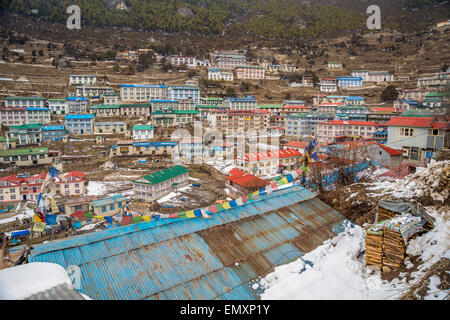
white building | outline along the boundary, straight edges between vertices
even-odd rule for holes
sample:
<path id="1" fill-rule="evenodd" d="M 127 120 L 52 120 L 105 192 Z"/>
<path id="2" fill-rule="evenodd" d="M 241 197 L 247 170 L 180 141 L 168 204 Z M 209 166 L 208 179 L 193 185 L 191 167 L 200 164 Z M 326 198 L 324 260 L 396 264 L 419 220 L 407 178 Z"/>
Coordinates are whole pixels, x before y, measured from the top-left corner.
<path id="1" fill-rule="evenodd" d="M 189 67 L 196 67 L 197 65 L 197 61 L 196 57 L 191 56 L 187 56 L 171 55 L 173 56 L 168 56 L 166 60 L 171 64 L 177 66 L 185 65 Z"/>
<path id="2" fill-rule="evenodd" d="M 167 86 L 163 85 L 158 85 L 136 84 L 125 84 L 120 86 L 120 99 L 122 102 L 143 101 L 147 102 L 154 99 L 158 100 L 159 99 L 167 99 Z"/>
<path id="3" fill-rule="evenodd" d="M 133 140 L 148 140 L 153 139 L 154 135 L 154 129 L 153 125 L 134 125 L 132 129 L 132 136 Z"/>
<path id="4" fill-rule="evenodd" d="M 54 114 L 60 115 L 68 113 L 68 101 L 64 98 L 62 99 L 48 99 L 48 108 L 52 109 L 51 110 L 51 113 Z"/>
<path id="5" fill-rule="evenodd" d="M 319 83 L 320 91 L 325 92 L 333 92 L 337 91 L 338 87 L 337 82 L 338 84 L 337 78 L 321 78 Z"/>
<path id="6" fill-rule="evenodd" d="M 97 80 L 97 75 L 95 74 L 91 75 L 69 75 L 69 84 L 72 85 L 78 85 L 82 84 L 87 85 L 92 85 L 96 84 Z"/>
<path id="7" fill-rule="evenodd" d="M 212 68 L 208 69 L 208 80 L 212 80 L 219 81 L 223 80 L 224 81 L 233 81 L 234 79 L 234 74 L 231 72 L 225 72 L 219 69 L 215 68 Z"/>
<path id="8" fill-rule="evenodd" d="M 4 106 L 9 108 L 10 107 L 28 107 L 45 108 L 46 106 L 46 99 L 42 97 L 6 97 L 4 100 Z"/>

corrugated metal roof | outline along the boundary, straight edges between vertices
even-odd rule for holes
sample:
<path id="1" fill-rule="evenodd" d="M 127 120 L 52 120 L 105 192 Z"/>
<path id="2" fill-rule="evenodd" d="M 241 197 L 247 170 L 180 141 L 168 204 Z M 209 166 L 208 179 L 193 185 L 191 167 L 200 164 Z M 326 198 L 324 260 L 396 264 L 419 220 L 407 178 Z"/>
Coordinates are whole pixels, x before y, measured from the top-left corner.
<path id="1" fill-rule="evenodd" d="M 196 218 L 192 219 L 165 219 L 107 230 L 35 246 L 29 257 L 30 262 L 47 261 L 57 263 L 66 268 L 70 265 L 80 265 L 82 275 L 81 292 L 95 299 L 257 299 L 260 292 L 252 288 L 252 282 L 272 271 L 276 266 L 293 261 L 334 235 L 346 218 L 319 200 L 310 190 L 299 187 L 292 187 L 250 200 L 242 206 L 211 215 L 211 219 Z"/>

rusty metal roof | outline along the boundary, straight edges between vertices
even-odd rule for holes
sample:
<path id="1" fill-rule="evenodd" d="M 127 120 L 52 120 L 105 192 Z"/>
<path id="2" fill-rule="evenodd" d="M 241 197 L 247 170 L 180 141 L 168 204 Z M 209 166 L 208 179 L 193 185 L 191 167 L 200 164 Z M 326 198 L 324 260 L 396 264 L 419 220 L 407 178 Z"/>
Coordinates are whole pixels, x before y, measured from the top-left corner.
<path id="1" fill-rule="evenodd" d="M 211 219 L 196 218 L 192 219 L 165 219 L 107 230 L 35 246 L 29 256 L 29 262 L 55 262 L 66 268 L 70 265 L 80 265 L 82 275 L 81 292 L 95 299 L 257 299 L 261 289 L 253 289 L 251 284 L 272 271 L 275 267 L 295 260 L 341 231 L 345 217 L 321 201 L 309 190 L 297 186 L 273 192 L 269 195 L 250 200 L 242 206 L 211 215 Z"/>

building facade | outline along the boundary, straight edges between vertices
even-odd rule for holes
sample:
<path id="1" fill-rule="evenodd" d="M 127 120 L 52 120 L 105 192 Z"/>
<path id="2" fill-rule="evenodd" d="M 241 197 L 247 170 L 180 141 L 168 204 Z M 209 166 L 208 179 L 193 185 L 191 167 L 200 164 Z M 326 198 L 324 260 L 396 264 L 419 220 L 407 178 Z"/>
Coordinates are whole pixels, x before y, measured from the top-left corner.
<path id="1" fill-rule="evenodd" d="M 158 85 L 136 84 L 125 84 L 120 86 L 120 100 L 123 102 L 148 102 L 153 99 L 167 99 L 167 86 L 163 85 Z"/>
<path id="2" fill-rule="evenodd" d="M 94 119 L 94 115 L 88 114 L 84 114 L 82 115 L 66 115 L 64 119 L 65 126 L 68 132 L 74 134 L 82 134 L 80 135 L 87 134 L 93 134 L 94 124 L 95 120 Z"/>
<path id="3" fill-rule="evenodd" d="M 132 129 L 132 136 L 133 140 L 148 140 L 153 139 L 154 135 L 154 126 L 152 125 L 147 125 L 143 124 L 145 125 L 134 125 Z"/>
<path id="4" fill-rule="evenodd" d="M 97 76 L 96 74 L 90 75 L 75 75 L 71 74 L 70 76 L 69 74 L 69 84 L 72 85 L 92 85 L 96 84 L 97 80 Z"/>
<path id="5" fill-rule="evenodd" d="M 374 133 L 380 125 L 374 122 L 364 121 L 352 121 L 332 120 L 334 121 L 322 122 L 317 123 L 317 140 L 321 142 L 336 142 L 338 137 L 347 137 L 358 138 L 371 139 Z"/>
<path id="6" fill-rule="evenodd" d="M 265 70 L 263 67 L 257 66 L 240 66 L 235 68 L 236 78 L 239 79 L 249 79 L 260 80 L 265 78 Z"/>
<path id="7" fill-rule="evenodd" d="M 45 108 L 46 106 L 46 102 L 45 98 L 41 97 L 6 97 L 4 100 L 4 106 L 7 107 L 11 107 L 26 108 L 30 107 L 41 108 Z"/>

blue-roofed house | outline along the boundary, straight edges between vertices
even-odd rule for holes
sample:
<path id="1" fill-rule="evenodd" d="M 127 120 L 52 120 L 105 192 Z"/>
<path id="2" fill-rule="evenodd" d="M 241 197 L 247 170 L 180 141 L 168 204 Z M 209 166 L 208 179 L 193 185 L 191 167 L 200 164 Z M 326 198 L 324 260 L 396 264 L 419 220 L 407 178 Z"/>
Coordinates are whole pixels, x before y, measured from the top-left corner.
<path id="1" fill-rule="evenodd" d="M 127 198 L 120 194 L 96 200 L 92 200 L 91 205 L 93 212 L 94 216 L 112 216 L 118 214 L 126 204 Z"/>
<path id="2" fill-rule="evenodd" d="M 85 97 L 68 97 L 66 98 L 67 102 L 67 108 L 68 114 L 79 114 L 87 112 L 87 108 L 89 104 L 89 100 Z"/>
<path id="3" fill-rule="evenodd" d="M 167 88 L 167 98 L 171 100 L 191 99 L 194 101 L 195 105 L 199 105 L 200 95 L 200 90 L 198 86 L 178 85 L 172 85 Z"/>
<path id="4" fill-rule="evenodd" d="M 48 126 L 43 126 L 41 129 L 41 137 L 42 141 L 50 142 L 53 141 L 61 141 L 66 134 L 66 131 L 64 125 L 46 125 Z"/>
<path id="5" fill-rule="evenodd" d="M 273 271 L 275 267 L 294 261 L 344 230 L 345 225 L 352 226 L 345 217 L 318 199 L 315 194 L 299 185 L 256 197 L 237 207 L 217 213 L 210 213 L 211 220 L 200 217 L 189 219 L 162 219 L 116 228 L 33 246 L 28 257 L 28 262 L 52 262 L 67 268 L 73 264 L 81 268 L 81 293 L 98 300 L 128 299 L 134 300 L 155 299 L 196 299 L 201 300 L 224 299 L 258 299 L 263 289 L 254 285 L 258 280 Z"/>
<path id="6" fill-rule="evenodd" d="M 27 124 L 46 124 L 50 122 L 51 120 L 51 109 L 47 108 L 35 107 L 27 107 L 26 110 Z"/>
<path id="7" fill-rule="evenodd" d="M 72 115 L 66 115 L 64 119 L 64 123 L 66 128 L 69 133 L 78 134 L 93 134 L 94 119 L 94 115 L 92 114 L 74 114 Z"/>
<path id="8" fill-rule="evenodd" d="M 362 77 L 358 77 L 347 76 L 343 77 L 338 77 L 338 85 L 340 88 L 357 87 L 361 87 L 362 85 L 363 79 Z"/>
<path id="9" fill-rule="evenodd" d="M 349 105 L 356 106 L 360 106 L 365 104 L 365 100 L 364 97 L 354 96 L 348 96 L 345 101 L 346 104 Z"/>

